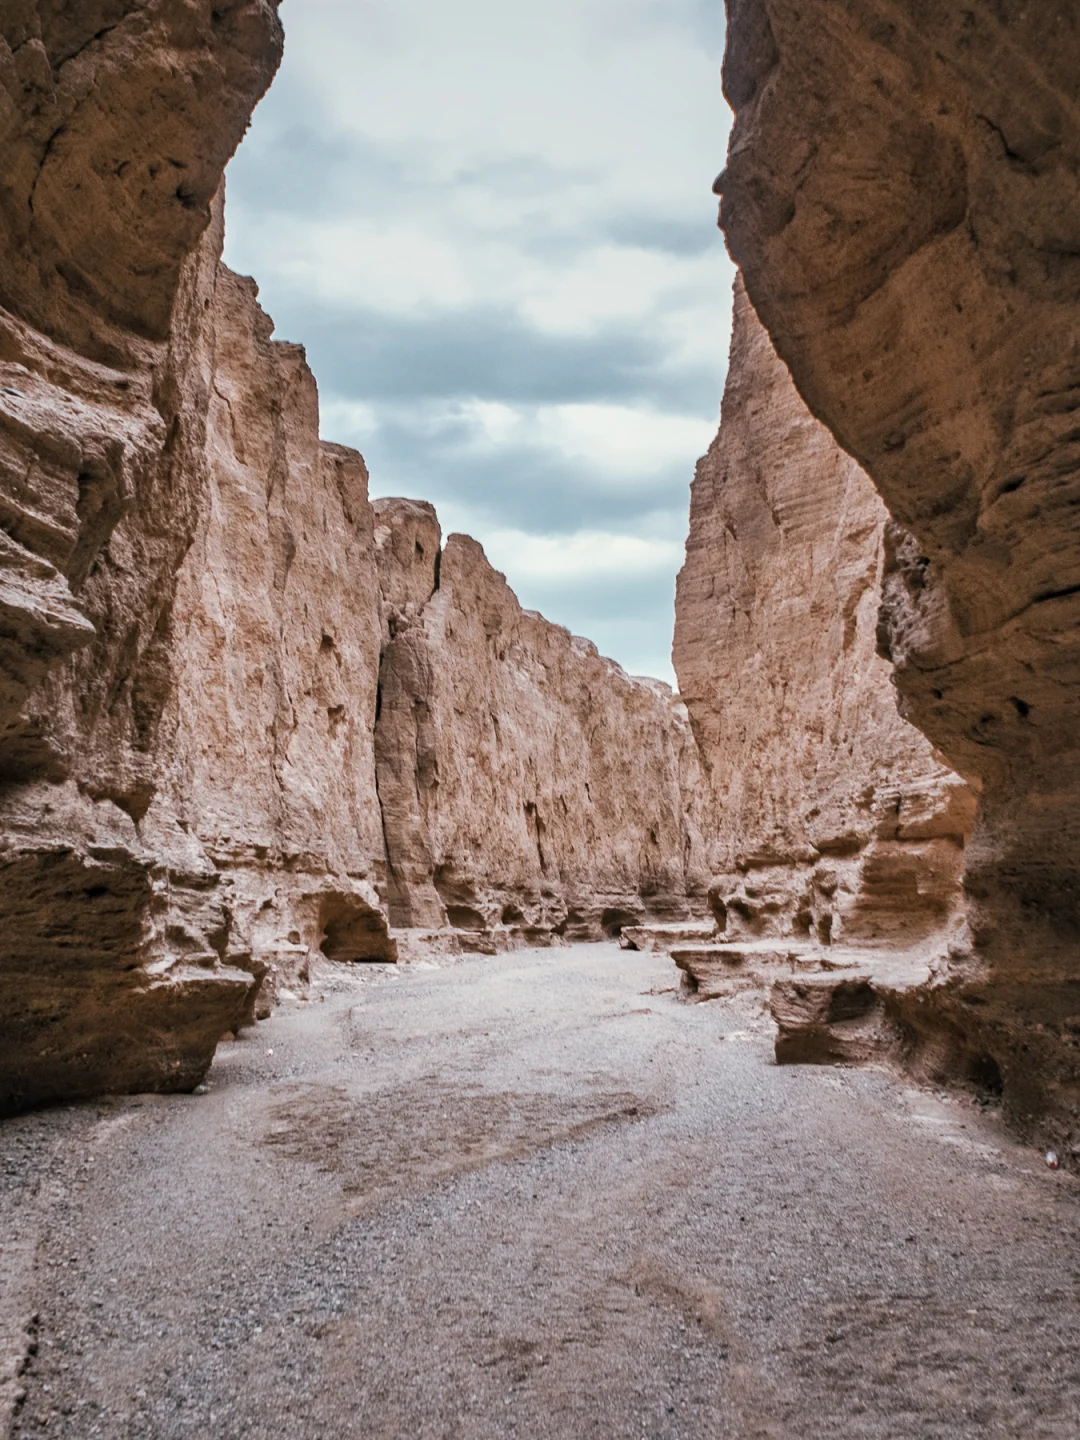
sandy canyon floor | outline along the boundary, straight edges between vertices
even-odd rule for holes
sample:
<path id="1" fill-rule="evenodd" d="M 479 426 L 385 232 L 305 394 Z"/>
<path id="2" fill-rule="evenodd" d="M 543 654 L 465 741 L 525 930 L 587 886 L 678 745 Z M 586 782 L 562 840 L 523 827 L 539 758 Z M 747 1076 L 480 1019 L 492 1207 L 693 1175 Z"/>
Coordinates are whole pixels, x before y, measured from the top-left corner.
<path id="1" fill-rule="evenodd" d="M 777 1068 L 758 1002 L 684 1004 L 668 959 L 602 944 L 452 963 L 325 973 L 311 1003 L 291 1002 L 255 1033 L 221 1048 L 205 1096 L 121 1099 L 28 1116 L 0 1127 L 0 1325 L 8 1357 L 29 1314 L 37 1348 L 19 1381 L 13 1436 L 203 1438 L 522 1440 L 717 1440 L 721 1437 L 1076 1437 L 1080 1432 L 1080 1184 L 1013 1144 L 973 1100 L 914 1091 L 883 1072 Z"/>

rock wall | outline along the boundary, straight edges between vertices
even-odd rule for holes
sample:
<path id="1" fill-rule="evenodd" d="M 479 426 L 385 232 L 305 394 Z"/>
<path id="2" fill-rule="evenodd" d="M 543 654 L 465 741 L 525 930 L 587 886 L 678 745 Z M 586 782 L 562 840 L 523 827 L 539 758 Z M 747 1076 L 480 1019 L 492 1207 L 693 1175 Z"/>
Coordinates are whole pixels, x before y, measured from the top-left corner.
<path id="1" fill-rule="evenodd" d="M 1080 1100 L 1077 1047 L 1080 1028 L 1080 753 L 1075 720 L 1080 679 L 1080 342 L 1075 321 L 1080 285 L 1080 15 L 1072 7 L 980 0 L 956 8 L 916 0 L 816 0 L 794 7 L 777 0 L 730 0 L 725 87 L 736 114 L 727 169 L 720 179 L 723 224 L 757 310 L 811 410 L 870 474 L 890 511 L 883 632 L 908 716 L 981 792 L 966 874 L 975 949 L 972 965 L 913 1029 L 948 1062 L 947 1034 L 1001 1085 L 1014 1118 L 1060 1136 Z"/>
<path id="2" fill-rule="evenodd" d="M 163 782 L 142 827 L 160 851 L 195 847 L 218 879 L 213 891 L 227 921 L 226 961 L 257 974 L 296 983 L 314 950 L 341 960 L 394 958 L 379 890 L 384 878 L 382 831 L 375 783 L 373 733 L 380 646 L 380 609 L 367 471 L 358 453 L 320 442 L 317 386 L 299 347 L 270 341 L 272 323 L 257 305 L 255 284 L 218 268 L 212 307 L 214 370 L 207 429 L 208 487 L 195 537 L 177 579 L 173 635 L 175 682 L 162 723 L 159 753 Z"/>
<path id="3" fill-rule="evenodd" d="M 276 8 L 263 0 L 25 3 L 0 18 L 0 525 L 0 1111 L 108 1090 L 190 1090 L 204 1075 L 220 1038 L 270 1005 L 276 984 L 302 985 L 313 953 L 344 961 L 395 958 L 390 922 L 480 947 L 614 932 L 627 921 L 687 914 L 704 882 L 696 815 L 703 802 L 688 725 L 664 687 L 630 679 L 588 644 L 522 610 L 472 540 L 454 536 L 444 552 L 430 506 L 369 501 L 362 457 L 319 440 L 318 392 L 299 347 L 274 342 L 253 285 L 222 268 L 221 172 L 281 54 Z"/>
<path id="4" fill-rule="evenodd" d="M 222 911 L 205 900 L 216 882 L 210 866 L 184 849 L 165 856 L 139 831 L 158 789 L 160 724 L 174 678 L 175 578 L 198 525 L 207 485 L 206 430 L 212 362 L 211 306 L 219 240 L 209 222 L 222 171 L 279 59 L 281 36 L 274 6 L 258 0 L 223 5 L 87 0 L 66 7 L 23 0 L 0 15 L 0 808 L 0 1014 L 0 1109 L 101 1088 L 171 1088 L 197 1082 L 222 1031 L 239 1022 L 250 1003 L 253 977 L 224 962 Z M 187 912 L 185 945 L 175 949 L 171 936 Z"/>
<path id="5" fill-rule="evenodd" d="M 887 512 L 867 476 L 808 412 L 738 281 L 736 285 L 732 347 L 719 433 L 693 483 L 687 557 L 677 587 L 674 663 L 714 793 L 716 828 L 711 838 L 712 904 L 725 938 L 794 937 L 831 945 L 945 949 L 963 933 L 962 865 L 975 802 L 967 786 L 939 762 L 925 737 L 899 716 L 891 666 L 876 653 Z"/>
<path id="6" fill-rule="evenodd" d="M 661 682 L 631 678 L 592 645 L 520 606 L 502 575 L 493 570 L 475 540 L 452 534 L 444 549 L 432 507 L 405 500 L 376 500 L 376 538 L 384 604 L 385 646 L 381 666 L 376 755 L 388 856 L 391 920 L 403 926 L 437 926 L 447 919 L 478 947 L 609 936 L 642 919 L 679 919 L 704 910 L 706 875 L 702 838 L 708 808 L 691 732 L 680 703 Z"/>

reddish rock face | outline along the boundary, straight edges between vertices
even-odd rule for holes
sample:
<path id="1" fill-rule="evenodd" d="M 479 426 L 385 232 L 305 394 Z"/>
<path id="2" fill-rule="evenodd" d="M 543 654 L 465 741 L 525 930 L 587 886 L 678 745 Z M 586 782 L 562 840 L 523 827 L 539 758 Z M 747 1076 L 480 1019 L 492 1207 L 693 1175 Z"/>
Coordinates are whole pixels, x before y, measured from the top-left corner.
<path id="1" fill-rule="evenodd" d="M 779 0 L 731 0 L 725 85 L 736 114 L 728 166 L 721 180 L 723 223 L 752 300 L 810 409 L 870 474 L 896 523 L 887 539 L 883 641 L 894 664 L 906 714 L 982 793 L 965 879 L 982 979 L 947 1017 L 949 1033 L 985 1050 L 1019 1119 L 1043 1112 L 1065 1125 L 1080 1094 L 1074 1046 L 1080 1003 L 1080 840 L 1076 711 L 1080 672 L 1080 468 L 1076 422 L 1080 367 L 1076 312 L 1080 289 L 1080 16 L 1073 7 L 975 1 L 962 7 L 860 0 L 787 6 Z"/>
<path id="2" fill-rule="evenodd" d="M 938 761 L 925 737 L 898 715 L 891 666 L 875 652 L 887 512 L 867 476 L 806 409 L 738 282 L 736 288 L 733 338 L 720 432 L 693 481 L 688 556 L 678 581 L 674 662 L 712 786 L 717 827 L 712 837 L 713 907 L 727 938 L 792 937 L 828 945 L 945 949 L 964 934 L 960 878 L 974 804 L 969 788 Z"/>
<path id="3" fill-rule="evenodd" d="M 663 683 L 630 677 L 589 643 L 523 608 L 474 539 L 453 534 L 440 554 L 438 524 L 431 507 L 407 500 L 376 500 L 376 533 L 386 626 L 375 745 L 388 854 L 391 919 L 400 925 L 429 926 L 450 921 L 477 947 L 612 935 L 645 918 L 682 918 L 704 908 L 706 876 L 701 836 L 707 807 L 693 741 L 682 707 Z"/>

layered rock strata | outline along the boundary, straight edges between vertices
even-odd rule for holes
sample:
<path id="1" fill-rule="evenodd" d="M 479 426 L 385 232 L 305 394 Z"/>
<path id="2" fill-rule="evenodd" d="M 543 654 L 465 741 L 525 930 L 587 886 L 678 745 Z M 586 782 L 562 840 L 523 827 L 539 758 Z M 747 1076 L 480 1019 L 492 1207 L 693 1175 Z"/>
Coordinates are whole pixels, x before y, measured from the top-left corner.
<path id="1" fill-rule="evenodd" d="M 281 55 L 276 9 L 264 0 L 178 6 L 163 0 L 124 6 L 97 0 L 60 7 L 26 0 L 0 16 L 0 912 L 1 1108 L 101 1088 L 168 1088 L 196 1083 L 219 1037 L 250 1008 L 253 976 L 227 963 L 223 907 L 207 902 L 218 884 L 212 864 L 185 844 L 163 851 L 141 829 L 159 785 L 159 729 L 174 677 L 173 623 L 177 573 L 198 526 L 207 486 L 206 429 L 212 368 L 212 333 L 206 322 L 216 271 L 216 236 L 207 230 L 222 171 Z"/>
<path id="2" fill-rule="evenodd" d="M 226 960 L 258 975 L 295 983 L 303 978 L 312 952 L 345 961 L 395 958 L 379 891 L 384 878 L 382 830 L 376 791 L 373 741 L 380 642 L 380 607 L 367 472 L 359 453 L 320 442 L 317 387 L 299 346 L 271 341 L 272 323 L 257 305 L 255 284 L 218 268 L 211 309 L 214 365 L 207 429 L 208 486 L 196 534 L 177 577 L 173 637 L 174 683 L 160 728 L 161 785 L 142 826 L 164 852 L 184 844 L 212 867 L 215 899 L 227 916 Z"/>
<path id="3" fill-rule="evenodd" d="M 674 662 L 713 791 L 716 828 L 710 837 L 711 903 L 725 941 L 788 938 L 822 947 L 945 948 L 963 934 L 962 866 L 975 803 L 967 786 L 938 760 L 924 736 L 898 714 L 891 666 L 875 652 L 885 550 L 886 511 L 867 476 L 808 412 L 739 283 L 736 287 L 732 347 L 719 434 L 693 480 L 687 559 L 678 579 Z"/>
<path id="4" fill-rule="evenodd" d="M 1080 293 L 1080 19 L 1073 8 L 975 0 L 963 7 L 871 0 L 786 5 L 777 0 L 731 0 L 724 86 L 737 114 L 727 169 L 721 179 L 723 225 L 755 306 L 810 409 L 871 475 L 895 522 L 889 533 L 882 634 L 909 717 L 982 793 L 965 873 L 976 950 L 969 975 L 926 1013 L 956 1040 L 960 1065 L 972 1056 L 1001 1075 L 1007 1107 L 1023 1123 L 1045 1113 L 1051 1133 L 1080 1101 L 1080 842 L 1076 711 L 1080 669 L 1080 471 L 1076 418 L 1080 385 L 1076 308 Z"/>
<path id="5" fill-rule="evenodd" d="M 384 608 L 385 635 L 375 747 L 386 842 L 390 919 L 403 927 L 451 923 L 479 947 L 611 936 L 646 919 L 683 919 L 704 908 L 705 872 L 702 833 L 706 811 L 696 752 L 682 706 L 662 682 L 631 678 L 588 643 L 522 606 L 471 538 L 453 534 L 443 548 L 432 507 L 405 500 L 376 500 L 376 539 Z"/>
<path id="6" fill-rule="evenodd" d="M 299 347 L 274 342 L 253 285 L 222 268 L 221 171 L 279 58 L 281 35 L 272 3 L 114 4 L 86 0 L 75 6 L 22 5 L 0 17 L 0 446 L 0 1112 L 105 1090 L 190 1089 L 203 1077 L 219 1039 L 269 1006 L 276 985 L 302 986 L 313 954 L 344 962 L 395 958 L 390 922 L 407 927 L 405 954 L 426 934 L 444 950 L 609 933 L 642 918 L 686 915 L 701 888 L 698 775 L 687 723 L 665 687 L 630 679 L 588 644 L 522 610 L 473 542 L 454 536 L 444 553 L 431 507 L 369 501 L 363 458 L 320 440 L 317 389 Z"/>

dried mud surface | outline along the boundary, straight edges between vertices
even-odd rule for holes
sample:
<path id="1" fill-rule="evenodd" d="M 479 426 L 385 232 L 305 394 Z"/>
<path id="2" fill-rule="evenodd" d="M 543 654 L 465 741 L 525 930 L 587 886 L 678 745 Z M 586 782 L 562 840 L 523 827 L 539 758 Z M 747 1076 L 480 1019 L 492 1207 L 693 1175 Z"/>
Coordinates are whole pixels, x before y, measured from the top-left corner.
<path id="1" fill-rule="evenodd" d="M 0 1358 L 11 1357 L 27 1324 L 31 1353 L 12 1427 L 15 1437 L 395 1437 L 566 1437 L 846 1437 L 1075 1437 L 1080 1409 L 1080 1185 L 1014 1144 L 972 1099 L 910 1090 L 883 1071 L 775 1067 L 770 1029 L 754 996 L 691 1006 L 680 1003 L 670 960 L 605 944 L 408 967 L 325 968 L 311 1003 L 290 1002 L 242 1042 L 221 1047 L 205 1096 L 124 1099 L 23 1116 L 0 1127 L 0 1253 L 4 1274 Z"/>

